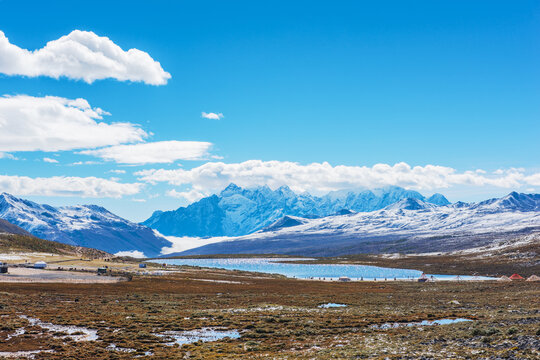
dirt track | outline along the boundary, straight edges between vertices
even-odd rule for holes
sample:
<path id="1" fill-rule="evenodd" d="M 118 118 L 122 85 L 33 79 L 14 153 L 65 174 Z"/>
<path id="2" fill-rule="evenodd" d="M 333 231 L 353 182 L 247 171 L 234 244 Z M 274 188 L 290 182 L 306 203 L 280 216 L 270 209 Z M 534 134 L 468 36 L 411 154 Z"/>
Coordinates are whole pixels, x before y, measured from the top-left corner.
<path id="1" fill-rule="evenodd" d="M 68 271 L 44 270 L 29 268 L 20 268 L 10 267 L 8 274 L 0 274 L 0 282 L 21 283 L 103 283 L 115 283 L 123 280 L 124 278 L 108 276 L 98 276 L 97 274 Z"/>

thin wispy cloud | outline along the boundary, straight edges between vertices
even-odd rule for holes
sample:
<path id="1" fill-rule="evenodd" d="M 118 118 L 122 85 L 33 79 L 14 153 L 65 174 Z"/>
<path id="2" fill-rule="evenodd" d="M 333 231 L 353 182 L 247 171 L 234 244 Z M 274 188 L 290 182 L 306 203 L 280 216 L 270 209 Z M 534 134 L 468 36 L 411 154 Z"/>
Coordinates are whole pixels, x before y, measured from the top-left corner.
<path id="1" fill-rule="evenodd" d="M 46 157 L 44 157 L 43 160 L 44 162 L 49 163 L 58 163 L 58 160 L 52 158 Z"/>
<path id="2" fill-rule="evenodd" d="M 209 112 L 211 113 L 202 112 L 201 114 L 202 118 L 214 120 L 220 120 L 224 118 L 224 115 L 221 113 L 217 113 Z"/>
<path id="3" fill-rule="evenodd" d="M 110 78 L 122 81 L 142 82 L 152 85 L 165 85 L 172 75 L 164 71 L 159 62 L 155 61 L 148 53 L 137 49 L 130 49 L 125 51 L 108 38 L 100 36 L 90 31 L 75 30 L 68 34 L 47 43 L 43 48 L 31 51 L 10 43 L 9 39 L 0 30 L 0 73 L 8 75 L 18 75 L 31 77 L 44 76 L 55 78 L 65 77 L 70 79 L 81 80 L 90 83 L 102 79 Z"/>
<path id="4" fill-rule="evenodd" d="M 108 161 L 112 161 L 123 164 L 130 164 L 135 165 L 155 163 L 171 163 L 178 160 L 199 160 L 207 158 L 209 154 L 208 152 L 212 145 L 211 143 L 194 141 L 160 141 L 158 142 L 140 143 L 138 144 L 113 146 L 101 149 L 80 151 L 80 154 L 96 156 Z"/>
<path id="5" fill-rule="evenodd" d="M 189 203 L 191 203 L 201 199 L 202 198 L 209 195 L 209 193 L 198 191 L 193 189 L 186 191 L 180 192 L 182 191 L 177 191 L 173 189 L 166 192 L 166 195 L 170 197 L 187 200 L 186 201 Z"/>
<path id="6" fill-rule="evenodd" d="M 109 114 L 98 107 L 93 109 L 85 99 L 70 99 L 52 96 L 38 97 L 23 95 L 0 97 L 0 152 L 30 151 L 41 151 L 52 152 L 64 150 L 91 148 L 142 141 L 148 134 L 133 123 L 115 123 L 109 124 L 103 121 L 103 116 Z"/>

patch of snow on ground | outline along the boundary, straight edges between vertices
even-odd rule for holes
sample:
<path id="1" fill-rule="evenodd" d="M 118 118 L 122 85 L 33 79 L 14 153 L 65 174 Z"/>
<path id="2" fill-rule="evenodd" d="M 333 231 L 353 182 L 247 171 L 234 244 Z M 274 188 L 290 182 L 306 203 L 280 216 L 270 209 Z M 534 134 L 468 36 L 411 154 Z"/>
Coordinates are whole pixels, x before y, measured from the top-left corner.
<path id="1" fill-rule="evenodd" d="M 214 243 L 230 240 L 236 238 L 224 237 L 212 237 L 208 238 L 190 237 L 186 237 L 166 236 L 159 233 L 158 231 L 154 230 L 157 236 L 163 237 L 170 241 L 173 244 L 169 247 L 163 247 L 161 251 L 161 255 L 166 255 L 183 251 Z"/>
<path id="2" fill-rule="evenodd" d="M 142 258 L 146 258 L 145 254 L 143 252 L 136 250 L 133 250 L 129 251 L 121 251 L 114 254 L 116 256 L 122 257 L 127 256 L 125 257 Z"/>

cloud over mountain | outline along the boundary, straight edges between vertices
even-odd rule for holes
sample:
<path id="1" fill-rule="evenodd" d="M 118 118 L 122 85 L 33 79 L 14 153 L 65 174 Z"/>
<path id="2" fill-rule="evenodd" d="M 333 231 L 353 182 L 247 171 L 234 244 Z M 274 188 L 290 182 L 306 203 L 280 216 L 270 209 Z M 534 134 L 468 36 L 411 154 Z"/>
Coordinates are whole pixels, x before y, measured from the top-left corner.
<path id="1" fill-rule="evenodd" d="M 43 48 L 32 51 L 21 48 L 11 43 L 2 31 L 0 31 L 0 73 L 33 77 L 40 76 L 46 76 L 54 78 L 65 77 L 91 83 L 97 80 L 111 78 L 122 81 L 142 82 L 153 85 L 165 85 L 172 76 L 163 70 L 159 62 L 155 61 L 148 53 L 134 48 L 125 51 L 108 38 L 100 36 L 90 31 L 75 30 L 68 34 L 47 43 Z"/>
<path id="2" fill-rule="evenodd" d="M 295 162 L 251 160 L 239 163 L 210 162 L 191 169 L 155 169 L 143 170 L 136 173 L 140 180 L 152 183 L 163 182 L 178 186 L 190 184 L 193 190 L 206 193 L 218 190 L 232 182 L 243 187 L 253 187 L 265 184 L 273 188 L 287 185 L 294 191 L 300 192 L 325 193 L 331 191 L 358 188 L 373 188 L 392 185 L 421 190 L 442 189 L 457 185 L 476 186 L 492 186 L 506 188 L 517 187 L 537 181 L 537 175 L 526 175 L 522 169 L 507 169 L 495 174 L 488 174 L 483 171 L 469 171 L 459 172 L 455 169 L 439 165 L 411 166 L 403 162 L 392 165 L 386 164 L 378 164 L 371 166 L 349 166 L 341 165 L 333 166 L 326 162 L 303 165 Z"/>

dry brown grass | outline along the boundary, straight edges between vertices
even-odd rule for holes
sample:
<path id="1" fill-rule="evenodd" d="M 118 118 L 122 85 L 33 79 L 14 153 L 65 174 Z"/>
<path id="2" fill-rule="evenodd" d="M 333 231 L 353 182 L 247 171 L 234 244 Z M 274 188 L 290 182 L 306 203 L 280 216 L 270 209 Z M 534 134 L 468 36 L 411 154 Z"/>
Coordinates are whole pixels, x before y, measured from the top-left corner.
<path id="1" fill-rule="evenodd" d="M 540 283 L 446 282 L 421 284 L 409 282 L 355 282 L 349 283 L 305 281 L 248 273 L 184 268 L 184 272 L 169 276 L 135 276 L 133 281 L 115 284 L 2 284 L 0 296 L 0 340 L 26 324 L 19 314 L 30 315 L 52 323 L 76 325 L 97 329 L 101 340 L 94 342 L 72 342 L 37 327 L 25 327 L 31 333 L 0 342 L 0 351 L 54 349 L 55 353 L 40 354 L 35 358 L 70 359 L 131 359 L 148 351 L 154 354 L 143 358 L 162 359 L 189 358 L 202 359 L 225 358 L 231 359 L 250 358 L 395 358 L 426 356 L 432 358 L 514 356 L 520 358 L 536 358 L 539 354 L 532 339 L 540 328 Z M 203 327 L 220 327 L 240 330 L 242 338 L 172 347 L 165 345 L 166 340 L 152 335 L 160 332 L 196 329 Z M 382 331 L 369 329 L 370 324 L 442 318 L 467 317 L 476 322 L 426 328 L 405 328 Z M 135 349 L 136 353 L 124 353 L 105 349 L 112 343 L 122 347 Z M 348 304 L 347 308 L 319 309 L 318 305 L 328 302 Z M 230 281 L 225 283 L 200 280 Z"/>

